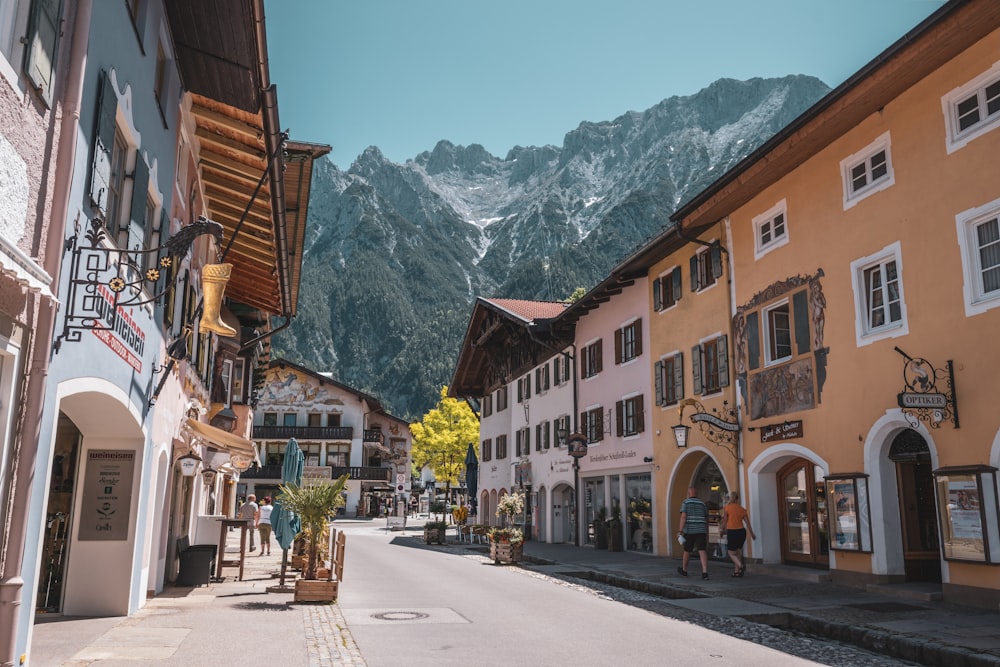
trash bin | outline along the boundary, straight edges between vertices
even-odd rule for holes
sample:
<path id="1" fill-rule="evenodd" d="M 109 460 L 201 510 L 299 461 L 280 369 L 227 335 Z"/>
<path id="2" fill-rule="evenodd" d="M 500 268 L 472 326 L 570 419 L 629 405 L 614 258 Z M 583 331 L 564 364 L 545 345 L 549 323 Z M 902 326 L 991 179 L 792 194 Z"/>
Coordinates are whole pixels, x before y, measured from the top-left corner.
<path id="1" fill-rule="evenodd" d="M 206 585 L 210 582 L 217 550 L 217 545 L 190 545 L 188 537 L 184 536 L 178 540 L 178 554 L 180 561 L 178 574 L 175 584 L 179 586 L 195 586 Z"/>

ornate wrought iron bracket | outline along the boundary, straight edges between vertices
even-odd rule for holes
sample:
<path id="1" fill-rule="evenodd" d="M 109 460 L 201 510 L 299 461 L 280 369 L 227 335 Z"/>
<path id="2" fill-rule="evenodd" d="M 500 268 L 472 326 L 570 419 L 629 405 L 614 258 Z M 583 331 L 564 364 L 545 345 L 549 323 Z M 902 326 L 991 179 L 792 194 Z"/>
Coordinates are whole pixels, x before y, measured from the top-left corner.
<path id="1" fill-rule="evenodd" d="M 79 230 L 67 240 L 64 250 L 70 256 L 69 285 L 62 333 L 54 341 L 54 352 L 59 352 L 62 342 L 79 342 L 83 331 L 106 332 L 127 340 L 145 339 L 125 309 L 155 302 L 165 294 L 174 280 L 176 268 L 198 236 L 210 233 L 215 238 L 217 247 L 221 245 L 223 225 L 201 216 L 197 221 L 183 228 L 159 248 L 128 250 L 110 246 L 106 238 L 104 219 L 94 218 L 89 220 L 88 229 L 81 240 Z M 141 354 L 141 348 L 134 348 Z"/>
<path id="2" fill-rule="evenodd" d="M 924 358 L 911 357 L 898 347 L 893 347 L 905 360 L 903 371 L 904 389 L 897 396 L 898 404 L 911 426 L 916 427 L 922 420 L 932 428 L 939 428 L 942 422 L 951 421 L 955 429 L 959 428 L 959 421 L 953 364 L 952 360 L 946 361 L 946 368 L 936 368 Z M 939 381 L 944 386 L 938 386 Z"/>
<path id="3" fill-rule="evenodd" d="M 740 427 L 737 409 L 729 405 L 728 401 L 723 401 L 722 409 L 712 408 L 710 413 L 697 399 L 688 398 L 681 401 L 679 405 L 679 421 L 682 426 L 685 407 L 693 407 L 695 411 L 689 416 L 689 420 L 697 426 L 706 439 L 715 444 L 724 448 L 739 462 L 739 449 Z"/>

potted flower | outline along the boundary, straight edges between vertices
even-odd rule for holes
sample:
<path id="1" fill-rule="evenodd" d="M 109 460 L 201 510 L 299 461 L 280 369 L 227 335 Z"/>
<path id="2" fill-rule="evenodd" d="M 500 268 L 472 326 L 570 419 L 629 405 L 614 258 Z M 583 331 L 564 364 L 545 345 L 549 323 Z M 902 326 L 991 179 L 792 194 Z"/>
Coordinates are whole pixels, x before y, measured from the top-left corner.
<path id="1" fill-rule="evenodd" d="M 521 492 L 503 496 L 498 502 L 496 514 L 501 520 L 501 526 L 491 528 L 488 532 L 490 543 L 490 557 L 498 564 L 520 562 L 522 555 L 522 547 L 524 539 L 523 531 L 513 525 L 514 518 L 524 512 L 524 496 Z"/>
<path id="2" fill-rule="evenodd" d="M 425 522 L 424 531 L 425 544 L 445 544 L 447 526 L 447 522 L 443 520 L 437 520 Z"/>
<path id="3" fill-rule="evenodd" d="M 317 581 L 317 566 L 322 547 L 329 535 L 328 524 L 338 508 L 344 503 L 343 492 L 349 476 L 345 474 L 331 484 L 320 483 L 298 486 L 290 484 L 281 486 L 278 500 L 284 508 L 297 514 L 301 522 L 301 534 L 306 540 L 306 560 L 303 570 L 303 578 L 296 581 L 295 599 L 315 601 L 328 593 L 330 602 L 336 597 L 337 581 Z"/>

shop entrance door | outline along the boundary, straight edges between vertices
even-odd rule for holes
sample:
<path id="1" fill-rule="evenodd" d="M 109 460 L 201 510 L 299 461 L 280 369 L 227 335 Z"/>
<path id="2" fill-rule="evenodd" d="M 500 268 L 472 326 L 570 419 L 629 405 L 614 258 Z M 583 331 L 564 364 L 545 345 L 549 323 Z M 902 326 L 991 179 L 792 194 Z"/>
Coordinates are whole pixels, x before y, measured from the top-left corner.
<path id="1" fill-rule="evenodd" d="M 36 613 L 56 613 L 62 610 L 62 595 L 68 559 L 68 546 L 71 533 L 72 504 L 81 436 L 75 424 L 64 414 L 60 413 L 57 426 L 52 472 L 49 481 L 49 496 L 42 550 L 42 567 L 36 599 Z"/>
<path id="2" fill-rule="evenodd" d="M 778 503 L 780 519 L 782 562 L 825 568 L 829 566 L 829 548 L 825 488 L 821 471 L 808 461 L 797 458 L 778 472 Z"/>
<path id="3" fill-rule="evenodd" d="M 895 464 L 897 480 L 899 507 L 904 556 L 904 572 L 906 581 L 941 582 L 941 572 L 937 520 L 935 512 L 934 483 L 929 449 L 926 442 L 919 433 L 911 429 L 906 429 L 896 436 L 890 448 L 889 457 Z"/>

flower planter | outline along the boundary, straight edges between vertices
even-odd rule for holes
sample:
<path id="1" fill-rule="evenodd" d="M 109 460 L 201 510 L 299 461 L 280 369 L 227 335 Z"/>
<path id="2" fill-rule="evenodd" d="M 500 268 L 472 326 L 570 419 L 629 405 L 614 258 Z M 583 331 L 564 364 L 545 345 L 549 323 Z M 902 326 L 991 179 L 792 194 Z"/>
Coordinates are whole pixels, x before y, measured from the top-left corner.
<path id="1" fill-rule="evenodd" d="M 338 591 L 339 581 L 313 580 L 298 579 L 295 583 L 294 602 L 332 602 L 336 600 Z"/>
<path id="2" fill-rule="evenodd" d="M 446 534 L 446 529 L 425 528 L 424 533 L 425 544 L 446 544 L 445 536 Z"/>
<path id="3" fill-rule="evenodd" d="M 517 563 L 522 560 L 523 543 L 516 543 L 491 541 L 490 546 L 490 556 L 496 564 L 504 564 Z"/>

